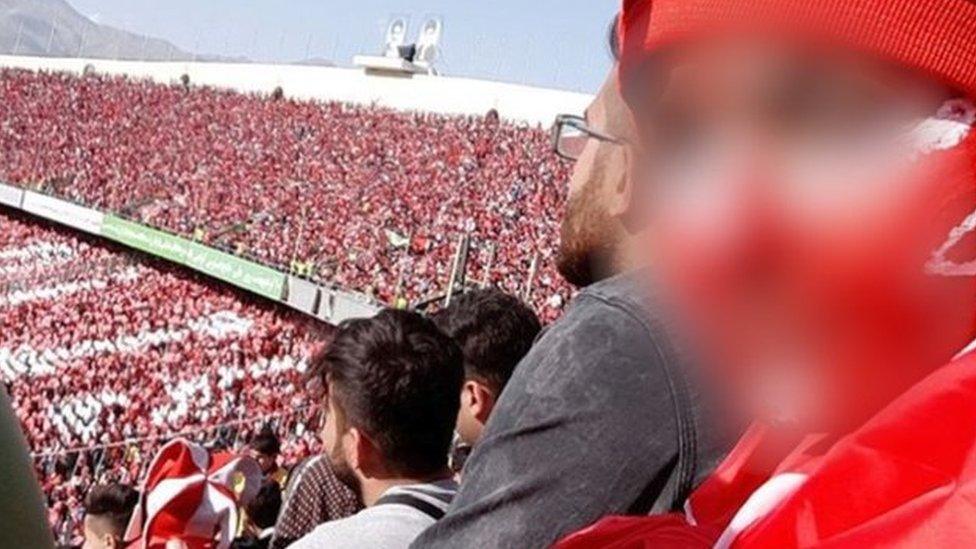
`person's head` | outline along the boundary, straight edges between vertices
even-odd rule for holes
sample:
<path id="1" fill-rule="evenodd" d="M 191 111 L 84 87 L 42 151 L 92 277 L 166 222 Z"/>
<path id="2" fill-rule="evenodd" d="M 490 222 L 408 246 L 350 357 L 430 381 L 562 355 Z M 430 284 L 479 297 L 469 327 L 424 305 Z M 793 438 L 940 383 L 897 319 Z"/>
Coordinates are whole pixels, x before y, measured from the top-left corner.
<path id="1" fill-rule="evenodd" d="M 275 525 L 282 503 L 282 493 L 280 485 L 274 480 L 266 479 L 262 484 L 260 489 L 256 495 L 245 507 L 248 520 L 259 532 Z"/>
<path id="2" fill-rule="evenodd" d="M 263 474 L 267 475 L 274 472 L 278 466 L 277 460 L 281 450 L 280 441 L 276 434 L 269 428 L 265 428 L 255 435 L 248 445 L 248 455 L 256 460 L 261 468 Z"/>
<path id="3" fill-rule="evenodd" d="M 85 501 L 85 515 L 83 524 L 84 542 L 83 549 L 107 549 L 119 547 L 123 547 L 123 537 L 132 513 L 138 501 L 138 492 L 129 486 L 121 484 L 96 485 L 88 494 Z"/>
<path id="4" fill-rule="evenodd" d="M 623 93 L 633 108 L 644 151 L 638 179 L 650 188 L 647 208 L 653 253 L 716 365 L 731 369 L 722 377 L 757 414 L 789 416 L 818 424 L 859 419 L 956 354 L 973 336 L 976 289 L 971 278 L 938 277 L 926 269 L 933 253 L 976 205 L 973 146 L 966 139 L 966 103 L 946 103 L 976 90 L 976 71 L 946 69 L 941 59 L 973 58 L 976 4 L 962 0 L 906 11 L 891 3 L 856 0 L 797 3 L 784 0 L 730 1 L 723 11 L 696 0 L 636 0 L 627 6 L 655 14 L 648 19 L 635 11 L 625 15 Z M 954 250 L 971 259 L 972 242 Z"/>
<path id="5" fill-rule="evenodd" d="M 463 360 L 460 348 L 431 321 L 413 312 L 386 309 L 371 319 L 356 319 L 342 323 L 326 349 L 312 360 L 308 375 L 325 389 L 326 418 L 322 436 L 325 450 L 339 478 L 362 494 L 365 484 L 404 479 L 427 480 L 447 473 L 447 459 L 458 411 L 458 395 L 463 381 Z"/>
<path id="6" fill-rule="evenodd" d="M 626 218 L 630 204 L 630 179 L 628 175 L 627 144 L 634 136 L 632 119 L 620 94 L 616 65 L 586 111 L 583 121 L 576 121 L 593 133 L 575 132 L 578 137 L 562 140 L 568 145 L 560 148 L 560 155 L 576 161 L 571 179 L 566 207 L 560 230 L 560 240 L 556 262 L 560 274 L 570 283 L 582 287 L 612 275 L 622 269 L 622 255 L 630 228 Z M 618 55 L 617 21 L 610 26 L 610 48 L 614 55 Z"/>
<path id="7" fill-rule="evenodd" d="M 433 320 L 441 330 L 456 341 L 463 353 L 465 378 L 461 392 L 457 431 L 465 443 L 472 445 L 478 440 L 497 399 L 519 362 L 528 352 L 541 329 L 541 325 L 535 313 L 520 300 L 497 289 L 482 289 L 468 292 L 455 299 L 450 306 L 434 315 Z"/>

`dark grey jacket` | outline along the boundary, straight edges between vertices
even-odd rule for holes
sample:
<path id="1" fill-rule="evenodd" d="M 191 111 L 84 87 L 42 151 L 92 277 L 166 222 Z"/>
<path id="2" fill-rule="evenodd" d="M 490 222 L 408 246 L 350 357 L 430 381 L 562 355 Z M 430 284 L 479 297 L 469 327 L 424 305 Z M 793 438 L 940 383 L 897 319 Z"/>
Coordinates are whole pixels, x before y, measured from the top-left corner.
<path id="1" fill-rule="evenodd" d="M 446 517 L 422 534 L 412 548 L 542 548 L 608 514 L 642 514 L 680 509 L 691 488 L 714 468 L 726 448 L 702 430 L 704 423 L 697 398 L 661 324 L 648 316 L 635 275 L 623 275 L 589 286 L 574 300 L 564 317 L 548 329 L 516 369 L 465 468 L 462 486 Z"/>

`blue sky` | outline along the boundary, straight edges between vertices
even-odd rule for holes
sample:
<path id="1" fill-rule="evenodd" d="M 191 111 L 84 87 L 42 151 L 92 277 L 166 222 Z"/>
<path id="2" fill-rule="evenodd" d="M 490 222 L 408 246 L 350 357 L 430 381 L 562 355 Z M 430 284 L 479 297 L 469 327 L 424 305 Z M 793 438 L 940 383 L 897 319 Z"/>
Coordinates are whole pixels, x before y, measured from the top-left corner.
<path id="1" fill-rule="evenodd" d="M 413 36 L 427 14 L 442 16 L 445 24 L 441 70 L 445 73 L 589 92 L 596 91 L 610 63 L 605 38 L 608 24 L 620 3 L 614 0 L 497 0 L 476 2 L 472 0 L 201 0 L 68 0 L 76 9 L 102 23 L 164 38 L 189 51 L 246 57 L 262 61 L 292 61 L 310 56 L 328 58 L 347 65 L 355 53 L 377 53 L 382 43 L 384 27 L 392 14 L 409 16 Z"/>

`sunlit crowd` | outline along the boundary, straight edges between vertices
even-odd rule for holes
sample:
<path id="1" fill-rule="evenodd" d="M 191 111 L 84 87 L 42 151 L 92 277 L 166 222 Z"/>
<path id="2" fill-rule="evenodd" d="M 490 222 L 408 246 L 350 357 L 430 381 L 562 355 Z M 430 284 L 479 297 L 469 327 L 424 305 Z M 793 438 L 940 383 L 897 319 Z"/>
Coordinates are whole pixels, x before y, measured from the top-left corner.
<path id="1" fill-rule="evenodd" d="M 58 543 L 91 547 L 359 549 L 490 547 L 585 549 L 828 547 L 962 548 L 976 546 L 976 291 L 976 5 L 970 0 L 625 0 L 607 35 L 613 66 L 585 113 L 564 113 L 547 132 L 504 121 L 502 113 L 457 117 L 287 99 L 287 89 L 263 96 L 115 78 L 6 70 L 0 74 L 0 175 L 11 182 L 142 221 L 327 283 L 362 291 L 389 305 L 376 314 L 326 327 L 136 254 L 4 210 L 0 219 L 0 370 L 29 445 Z M 467 284 L 444 294 L 458 241 L 472 245 Z"/>
<path id="2" fill-rule="evenodd" d="M 559 217 L 569 168 L 551 152 L 547 130 L 501 121 L 495 112 L 479 116 L 444 116 L 425 113 L 403 113 L 377 107 L 303 101 L 94 75 L 80 76 L 5 69 L 0 74 L 0 179 L 34 188 L 212 244 L 333 286 L 363 292 L 391 305 L 399 300 L 415 303 L 444 293 L 461 236 L 472 241 L 467 276 L 523 293 L 529 287 L 532 301 L 550 321 L 558 314 L 571 292 L 550 265 Z"/>

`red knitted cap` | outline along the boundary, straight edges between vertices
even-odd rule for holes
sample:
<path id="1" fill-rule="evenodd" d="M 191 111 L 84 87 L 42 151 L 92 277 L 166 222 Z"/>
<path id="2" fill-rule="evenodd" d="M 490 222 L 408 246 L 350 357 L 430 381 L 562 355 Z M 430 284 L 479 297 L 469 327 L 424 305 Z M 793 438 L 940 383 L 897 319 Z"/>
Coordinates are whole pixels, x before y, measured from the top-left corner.
<path id="1" fill-rule="evenodd" d="M 711 36 L 724 31 L 769 29 L 834 40 L 927 73 L 959 89 L 971 97 L 976 97 L 976 0 L 652 0 L 637 0 L 624 0 L 621 27 L 622 72 L 625 79 L 635 62 L 646 54 L 679 42 L 701 36 Z"/>

